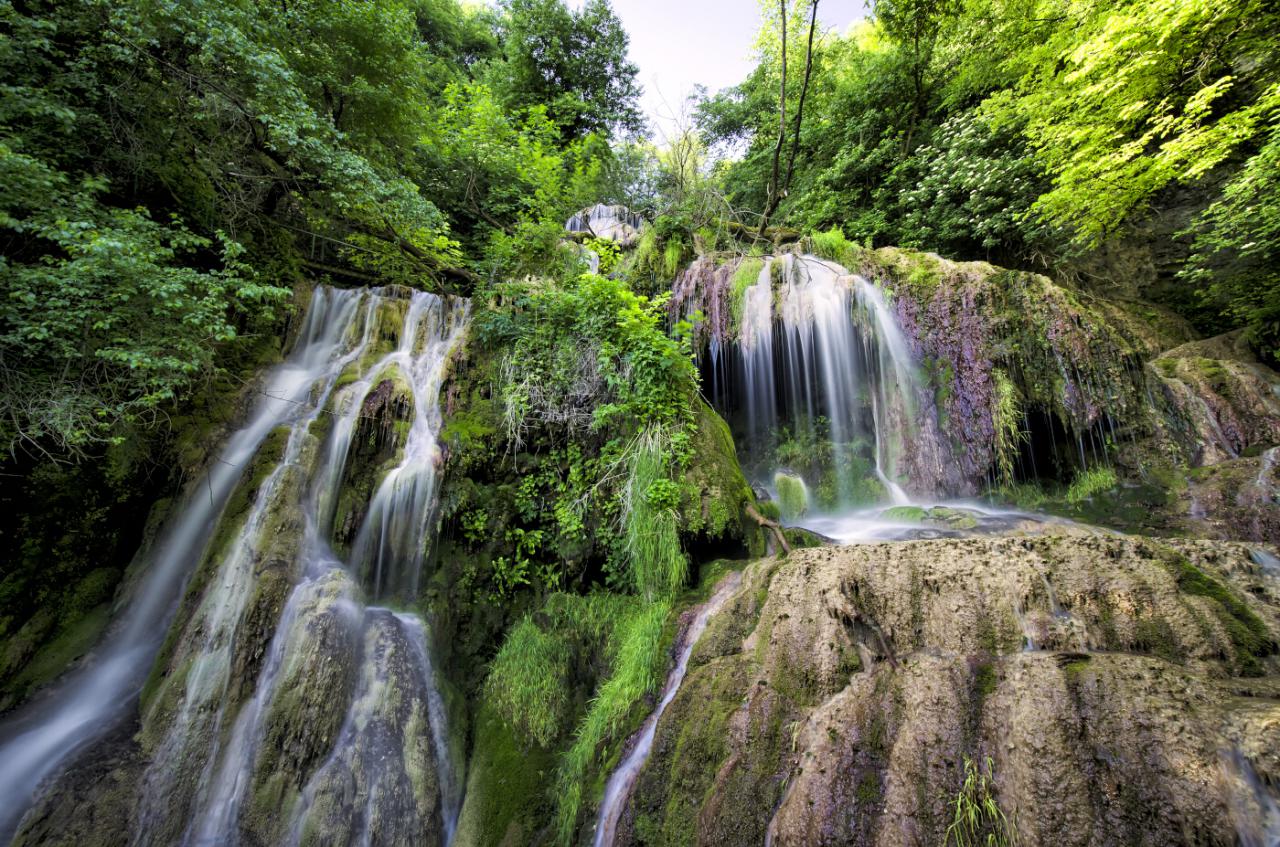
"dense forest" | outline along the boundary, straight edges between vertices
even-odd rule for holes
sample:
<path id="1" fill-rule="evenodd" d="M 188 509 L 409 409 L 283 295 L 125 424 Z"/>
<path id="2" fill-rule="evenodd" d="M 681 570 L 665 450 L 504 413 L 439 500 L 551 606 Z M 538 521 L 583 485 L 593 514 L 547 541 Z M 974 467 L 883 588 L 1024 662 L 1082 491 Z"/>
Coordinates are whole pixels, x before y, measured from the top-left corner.
<path id="1" fill-rule="evenodd" d="M 669 129 L 648 126 L 626 30 L 608 0 L 341 0 L 0 0 L 0 763 L 0 840 L 20 844 L 1275 844 L 1280 824 L 1280 7 L 1257 0 L 880 0 L 845 33 L 823 28 L 817 0 L 733 4 L 758 22 L 753 71 L 734 87 L 691 95 Z"/>

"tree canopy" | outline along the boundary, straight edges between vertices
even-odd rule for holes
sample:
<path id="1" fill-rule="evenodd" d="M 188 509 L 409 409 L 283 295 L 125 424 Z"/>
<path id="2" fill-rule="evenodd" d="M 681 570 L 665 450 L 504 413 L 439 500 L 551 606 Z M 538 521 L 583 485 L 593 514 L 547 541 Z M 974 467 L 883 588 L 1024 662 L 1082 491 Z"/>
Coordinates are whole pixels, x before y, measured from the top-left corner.
<path id="1" fill-rule="evenodd" d="M 217 352 L 272 320 L 288 289 L 302 274 L 326 274 L 350 282 L 396 283 L 461 290 L 530 228 L 563 217 L 596 192 L 585 187 L 613 155 L 602 133 L 639 127 L 634 67 L 626 60 L 627 36 L 605 0 L 572 13 L 560 0 L 516 1 L 496 11 L 460 7 L 454 0 L 371 0 L 359 3 L 149 0 L 4 3 L 0 1 L 0 174 L 0 225 L 8 242 L 0 263 L 0 436 L 6 446 L 73 456 L 146 423 L 214 364 Z"/>

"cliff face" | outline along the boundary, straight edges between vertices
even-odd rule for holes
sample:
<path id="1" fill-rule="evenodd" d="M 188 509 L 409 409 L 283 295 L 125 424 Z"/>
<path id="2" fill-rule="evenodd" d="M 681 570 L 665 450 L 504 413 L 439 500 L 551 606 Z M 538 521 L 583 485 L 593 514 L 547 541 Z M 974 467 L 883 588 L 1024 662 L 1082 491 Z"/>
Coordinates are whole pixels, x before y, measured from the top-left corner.
<path id="1" fill-rule="evenodd" d="M 797 249 L 811 250 L 803 274 L 820 267 L 867 279 L 882 291 L 909 350 L 917 381 L 907 390 L 911 426 L 876 436 L 880 442 L 896 442 L 893 470 L 907 491 L 934 498 L 991 494 L 994 500 L 1069 514 L 1092 522 L 1160 534 L 1187 532 L 1266 540 L 1277 517 L 1271 503 L 1189 492 L 1215 474 L 1196 470 L 1240 459 L 1254 460 L 1280 440 L 1280 377 L 1257 361 L 1236 333 L 1201 341 L 1177 315 L 1148 302 L 1104 296 L 1038 274 L 1006 270 L 983 262 L 952 262 L 930 254 L 892 248 L 868 250 L 828 236 L 814 236 Z M 747 300 L 765 260 L 735 256 L 707 256 L 692 264 L 675 280 L 670 308 L 674 317 L 702 316 L 694 334 L 701 355 L 704 385 L 748 452 L 759 434 L 743 423 L 750 406 L 750 363 L 743 353 L 764 330 L 751 324 Z M 775 376 L 795 367 L 776 346 L 788 344 L 788 299 L 795 284 L 774 270 L 772 287 Z M 1107 504 L 1067 490 L 1098 467 L 1116 474 Z M 796 438 L 802 413 L 773 422 L 775 444 Z M 1233 536 L 1198 521 L 1207 512 L 1219 524 L 1235 522 L 1246 528 Z M 1270 473 L 1270 464 L 1258 459 L 1227 476 Z M 774 447 L 778 463 L 797 471 L 795 452 Z M 817 473 L 808 475 L 811 489 L 824 485 Z M 861 378 L 875 386 L 876 374 L 871 370 Z M 828 466 L 841 460 L 835 454 L 824 458 Z M 808 378 L 821 383 L 822 367 Z M 857 452 L 845 462 L 864 461 Z M 828 401 L 820 389 L 817 404 Z"/>
<path id="2" fill-rule="evenodd" d="M 786 560 L 764 559 L 746 568 L 742 588 L 712 623 L 693 653 L 688 676 L 657 729 L 654 747 L 623 817 L 621 844 L 943 844 L 969 768 L 991 778 L 987 789 L 1021 844 L 1232 844 L 1251 819 L 1241 762 L 1274 781 L 1274 742 L 1280 739 L 1280 666 L 1275 655 L 1280 613 L 1280 575 L 1264 571 L 1241 544 L 1158 541 L 1072 532 L 1041 537 L 925 541 L 799 551 Z"/>
<path id="3" fill-rule="evenodd" d="M 828 430 L 784 420 L 759 444 L 744 432 L 736 360 L 745 333 L 776 333 L 772 318 L 753 326 L 741 298 L 755 285 L 770 308 L 818 303 L 784 291 L 799 260 L 700 259 L 676 280 L 673 315 L 705 314 L 696 330 L 707 401 L 694 397 L 687 463 L 663 500 L 679 531 L 679 551 L 704 578 L 675 602 L 649 603 L 621 583 L 616 510 L 573 511 L 597 479 L 582 476 L 580 452 L 600 437 L 589 425 L 513 448 L 496 377 L 506 350 L 468 335 L 468 308 L 400 290 L 327 292 L 335 348 L 263 435 L 184 566 L 185 594 L 132 718 L 85 749 L 25 817 L 16 844 L 168 843 L 212 833 L 251 843 L 452 843 L 470 845 L 588 842 L 607 778 L 638 742 L 631 735 L 657 707 L 662 677 L 689 645 L 687 671 L 655 725 L 651 752 L 623 799 L 616 844 L 945 844 L 959 808 L 972 812 L 976 836 L 1024 844 L 1232 844 L 1264 831 L 1280 774 L 1280 499 L 1280 380 L 1230 335 L 1202 341 L 1156 306 L 1108 300 L 1040 276 L 898 250 L 812 244 L 842 264 L 830 277 L 860 365 L 845 399 L 856 423 L 841 446 Z M 773 519 L 803 520 L 830 508 L 802 477 L 840 466 L 867 502 L 886 506 L 896 478 L 918 499 L 874 515 L 907 541 L 794 549 L 825 539 Z M 1081 524 L 935 505 L 935 497 L 980 495 L 1070 516 Z M 758 472 L 760 446 L 785 459 L 802 505 L 769 503 Z M 742 579 L 699 638 L 687 635 L 692 611 L 727 569 Z M 485 582 L 501 568 L 533 567 L 550 556 L 565 564 L 565 580 Z M 527 670 L 536 691 L 496 691 L 501 663 Z M 587 737 L 596 704 L 609 695 L 618 703 Z M 800 377 L 818 404 L 831 392 L 811 373 Z M 808 353 L 769 373 L 792 379 Z M 573 805 L 562 803 L 571 760 Z"/>

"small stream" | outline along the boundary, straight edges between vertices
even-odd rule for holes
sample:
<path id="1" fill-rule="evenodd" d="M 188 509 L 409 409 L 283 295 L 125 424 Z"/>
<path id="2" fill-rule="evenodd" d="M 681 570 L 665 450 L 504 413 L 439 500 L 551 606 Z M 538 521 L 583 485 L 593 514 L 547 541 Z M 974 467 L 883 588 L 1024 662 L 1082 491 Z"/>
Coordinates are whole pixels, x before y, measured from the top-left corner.
<path id="1" fill-rule="evenodd" d="M 675 666 L 668 675 L 658 704 L 633 739 L 627 754 L 608 780 L 598 814 L 593 847 L 613 847 L 617 826 L 641 769 L 649 757 L 654 739 L 658 722 L 676 694 L 687 671 L 689 658 L 697 642 L 704 632 L 710 619 L 733 594 L 741 583 L 741 573 L 734 572 L 722 578 L 711 597 L 699 607 L 684 636 Z"/>

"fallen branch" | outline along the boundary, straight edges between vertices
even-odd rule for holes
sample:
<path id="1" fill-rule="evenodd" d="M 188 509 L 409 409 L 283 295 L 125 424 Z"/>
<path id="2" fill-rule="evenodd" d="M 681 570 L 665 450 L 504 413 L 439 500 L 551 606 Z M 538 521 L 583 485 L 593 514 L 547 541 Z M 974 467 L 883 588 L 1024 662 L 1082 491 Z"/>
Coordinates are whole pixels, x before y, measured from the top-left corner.
<path id="1" fill-rule="evenodd" d="M 754 506 L 750 504 L 746 506 L 746 514 L 758 523 L 758 525 L 770 529 L 773 533 L 775 538 L 783 550 L 785 555 L 790 555 L 791 548 L 785 537 L 781 525 L 777 522 L 766 517 L 757 510 Z"/>

